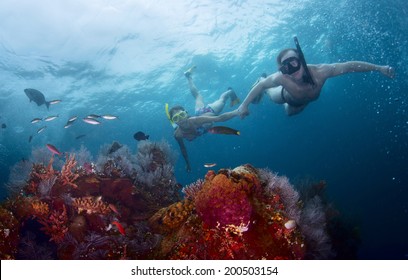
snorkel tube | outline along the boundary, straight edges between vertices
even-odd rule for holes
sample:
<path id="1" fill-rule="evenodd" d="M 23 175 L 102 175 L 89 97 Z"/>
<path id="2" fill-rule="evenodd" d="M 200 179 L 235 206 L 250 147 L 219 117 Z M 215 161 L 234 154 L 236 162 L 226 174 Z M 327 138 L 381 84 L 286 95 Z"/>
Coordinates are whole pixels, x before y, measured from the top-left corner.
<path id="1" fill-rule="evenodd" d="M 165 105 L 165 112 L 167 117 L 171 124 L 173 128 L 177 128 L 177 124 L 174 123 L 171 119 L 169 111 L 169 105 L 167 102 Z"/>
<path id="2" fill-rule="evenodd" d="M 305 60 L 304 55 L 301 48 L 298 40 L 296 36 L 294 36 L 294 40 L 296 47 L 298 53 L 299 59 L 305 71 L 305 81 L 314 86 L 315 84 L 311 74 L 308 68 Z"/>

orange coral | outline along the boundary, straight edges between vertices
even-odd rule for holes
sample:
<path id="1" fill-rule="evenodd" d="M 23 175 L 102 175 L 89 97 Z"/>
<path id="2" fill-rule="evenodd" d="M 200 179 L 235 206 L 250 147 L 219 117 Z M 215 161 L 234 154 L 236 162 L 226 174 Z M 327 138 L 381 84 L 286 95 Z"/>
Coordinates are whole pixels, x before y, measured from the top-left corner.
<path id="1" fill-rule="evenodd" d="M 61 183 L 63 186 L 68 185 L 74 188 L 77 188 L 77 186 L 74 182 L 80 175 L 75 173 L 72 171 L 76 166 L 77 163 L 75 159 L 75 156 L 76 155 L 72 154 L 67 157 L 66 162 L 62 168 L 61 170 L 60 179 Z"/>
<path id="2" fill-rule="evenodd" d="M 42 180 L 46 180 L 50 178 L 56 174 L 56 172 L 53 168 L 53 165 L 54 157 L 52 156 L 46 168 L 43 164 L 34 164 L 33 166 L 33 170 L 31 174 L 33 177 Z"/>
<path id="3" fill-rule="evenodd" d="M 149 219 L 149 224 L 159 232 L 165 233 L 170 232 L 180 227 L 187 219 L 191 213 L 194 208 L 194 203 L 190 200 L 186 199 L 182 201 L 175 203 L 165 208 L 160 209 L 158 212 Z"/>
<path id="4" fill-rule="evenodd" d="M 32 202 L 31 203 L 32 209 L 32 213 L 34 216 L 41 217 L 47 216 L 49 213 L 49 207 L 47 203 L 40 201 L 34 201 Z"/>
<path id="5" fill-rule="evenodd" d="M 50 241 L 53 241 L 57 243 L 61 243 L 64 239 L 65 235 L 68 231 L 68 218 L 65 205 L 63 205 L 62 213 L 56 210 L 52 211 L 48 218 L 38 218 L 38 220 L 44 227 L 40 229 L 43 230 L 47 235 L 51 236 Z"/>
<path id="6" fill-rule="evenodd" d="M 103 202 L 101 198 L 102 197 L 96 197 L 89 196 L 85 197 L 82 197 L 73 199 L 72 205 L 76 208 L 77 208 L 78 214 L 84 211 L 88 214 L 94 214 L 92 213 L 101 214 L 107 214 L 111 212 L 111 208 L 108 204 Z"/>

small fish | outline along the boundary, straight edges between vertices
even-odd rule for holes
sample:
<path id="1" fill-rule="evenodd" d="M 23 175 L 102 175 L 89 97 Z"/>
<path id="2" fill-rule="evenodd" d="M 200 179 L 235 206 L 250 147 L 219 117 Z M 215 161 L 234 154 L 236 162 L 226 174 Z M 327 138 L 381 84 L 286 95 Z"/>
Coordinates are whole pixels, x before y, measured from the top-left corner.
<path id="1" fill-rule="evenodd" d="M 58 100 L 55 100 L 49 101 L 50 105 L 52 105 L 60 103 L 62 100 L 56 99 Z"/>
<path id="2" fill-rule="evenodd" d="M 82 119 L 84 120 L 83 121 L 89 124 L 96 125 L 98 125 L 102 123 L 97 120 L 93 118 L 87 117 Z"/>
<path id="3" fill-rule="evenodd" d="M 44 121 L 51 121 L 59 117 L 59 115 L 55 115 L 53 116 L 49 116 L 45 118 L 44 117 Z"/>
<path id="4" fill-rule="evenodd" d="M 73 122 L 69 122 L 69 120 L 64 127 L 64 128 L 68 128 L 73 125 Z"/>
<path id="5" fill-rule="evenodd" d="M 109 207 L 113 212 L 119 216 L 120 216 L 120 214 L 115 205 L 111 204 L 108 205 Z"/>
<path id="6" fill-rule="evenodd" d="M 30 135 L 28 141 L 30 143 L 32 141 L 33 135 Z"/>
<path id="7" fill-rule="evenodd" d="M 86 134 L 82 134 L 75 137 L 76 140 L 77 138 L 77 140 L 82 138 L 86 136 Z"/>
<path id="8" fill-rule="evenodd" d="M 125 235 L 125 230 L 121 224 L 117 221 L 113 221 L 111 224 L 115 225 L 120 233 L 123 235 Z"/>
<path id="9" fill-rule="evenodd" d="M 222 126 L 215 126 L 208 129 L 208 132 L 215 134 L 219 134 L 234 135 L 240 135 L 240 133 L 239 131 L 228 127 Z"/>
<path id="10" fill-rule="evenodd" d="M 31 123 L 36 123 L 42 121 L 42 118 L 35 118 L 31 120 Z"/>
<path id="11" fill-rule="evenodd" d="M 1 126 L 2 129 L 5 129 L 7 126 L 4 122 Z"/>
<path id="12" fill-rule="evenodd" d="M 205 166 L 203 167 L 209 168 L 213 167 L 217 165 L 216 163 L 207 163 L 203 165 Z"/>
<path id="13" fill-rule="evenodd" d="M 79 117 L 75 116 L 71 116 L 73 117 L 69 118 L 68 122 L 73 122 Z"/>
<path id="14" fill-rule="evenodd" d="M 119 118 L 117 116 L 111 115 L 102 115 L 101 117 L 108 120 L 113 120 Z"/>
<path id="15" fill-rule="evenodd" d="M 48 110 L 49 108 L 50 102 L 46 101 L 43 93 L 35 89 L 27 88 L 28 89 L 24 89 L 25 94 L 26 94 L 30 101 L 30 102 L 33 101 L 39 106 L 40 106 L 43 104 L 45 104 Z"/>
<path id="16" fill-rule="evenodd" d="M 135 140 L 139 141 L 143 140 L 147 140 L 149 139 L 149 135 L 147 135 L 143 132 L 141 131 L 137 131 L 139 132 L 136 132 L 133 136 Z"/>
<path id="17" fill-rule="evenodd" d="M 51 144 L 46 144 L 46 147 L 54 154 L 61 155 L 61 153 L 56 147 Z"/>
<path id="18" fill-rule="evenodd" d="M 37 134 L 41 133 L 43 131 L 48 127 L 46 126 L 44 126 L 42 127 L 37 130 Z"/>
<path id="19" fill-rule="evenodd" d="M 93 114 L 91 114 L 86 117 L 87 118 L 96 119 L 97 118 L 101 118 L 101 116 L 99 115 Z"/>

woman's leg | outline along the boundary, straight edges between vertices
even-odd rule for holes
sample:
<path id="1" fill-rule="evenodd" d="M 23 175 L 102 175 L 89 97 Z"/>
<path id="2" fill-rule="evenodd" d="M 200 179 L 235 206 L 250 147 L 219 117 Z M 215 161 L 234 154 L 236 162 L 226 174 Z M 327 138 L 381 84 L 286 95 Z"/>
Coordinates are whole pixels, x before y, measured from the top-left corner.
<path id="1" fill-rule="evenodd" d="M 195 110 L 199 110 L 199 109 L 204 107 L 205 104 L 204 103 L 202 95 L 200 93 L 194 83 L 192 79 L 192 72 L 194 71 L 195 67 L 196 66 L 193 66 L 184 73 L 188 81 L 189 89 L 195 100 Z"/>

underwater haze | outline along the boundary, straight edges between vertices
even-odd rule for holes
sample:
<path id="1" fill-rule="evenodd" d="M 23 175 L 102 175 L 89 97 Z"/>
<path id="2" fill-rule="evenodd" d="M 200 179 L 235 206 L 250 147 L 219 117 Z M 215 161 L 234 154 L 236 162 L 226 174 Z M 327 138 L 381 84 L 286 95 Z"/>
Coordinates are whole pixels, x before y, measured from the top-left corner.
<path id="1" fill-rule="evenodd" d="M 17 162 L 29 158 L 33 150 L 51 143 L 61 151 L 79 150 L 83 144 L 96 158 L 101 146 L 115 141 L 128 146 L 135 152 L 138 142 L 133 138 L 134 132 L 141 131 L 150 136 L 149 141 L 167 141 L 178 155 L 175 171 L 176 180 L 184 186 L 204 177 L 207 171 L 204 163 L 217 163 L 216 168 L 232 168 L 247 163 L 259 168 L 267 168 L 289 178 L 292 183 L 308 180 L 326 180 L 329 199 L 354 226 L 361 238 L 358 255 L 359 259 L 408 259 L 408 89 L 408 6 L 405 0 L 319 0 L 223 1 L 219 3 L 202 0 L 189 1 L 95 0 L 90 1 L 30 0 L 1 0 L 0 6 L 0 125 L 0 179 L 2 199 L 6 198 L 10 170 Z M 299 115 L 288 117 L 282 107 L 264 98 L 260 104 L 250 106 L 250 115 L 244 119 L 235 118 L 223 124 L 239 130 L 240 136 L 207 134 L 186 144 L 193 170 L 188 174 L 165 112 L 165 103 L 184 106 L 190 112 L 194 112 L 194 101 L 183 72 L 193 65 L 197 66 L 192 78 L 207 102 L 211 102 L 231 86 L 242 101 L 260 74 L 277 72 L 276 57 L 282 48 L 294 47 L 293 36 L 298 37 L 308 64 L 331 63 L 358 60 L 395 67 L 396 79 L 389 79 L 377 72 L 349 74 L 331 79 L 324 85 L 320 98 L 311 104 Z M 119 116 L 114 120 L 103 120 L 100 125 L 92 125 L 78 120 L 71 127 L 63 128 L 70 116 L 81 118 L 91 114 Z M 26 88 L 37 89 L 44 94 L 47 101 L 62 100 L 48 108 L 31 102 L 24 92 Z M 30 123 L 35 119 L 54 115 L 59 117 L 49 122 Z M 44 124 L 47 129 L 37 133 Z M 227 105 L 224 111 L 235 109 Z"/>

